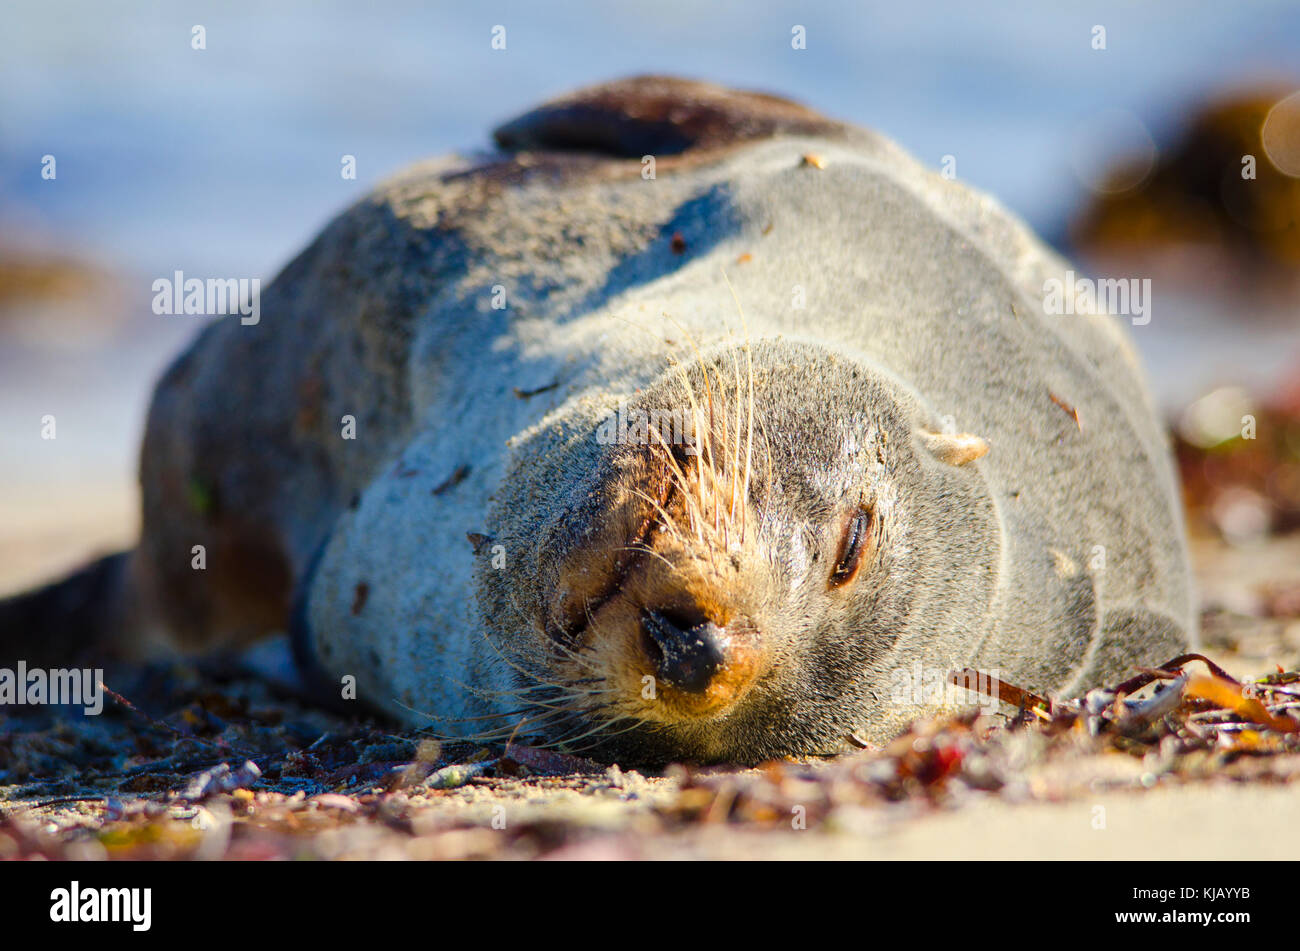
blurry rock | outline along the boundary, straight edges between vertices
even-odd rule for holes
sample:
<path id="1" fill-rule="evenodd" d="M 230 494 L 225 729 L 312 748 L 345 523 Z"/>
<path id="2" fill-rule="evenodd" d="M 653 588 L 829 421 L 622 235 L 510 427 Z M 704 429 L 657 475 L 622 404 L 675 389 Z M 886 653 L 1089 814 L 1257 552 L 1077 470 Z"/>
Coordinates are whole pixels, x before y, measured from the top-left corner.
<path id="1" fill-rule="evenodd" d="M 1225 387 L 1214 390 L 1192 403 L 1184 412 L 1178 424 L 1178 433 L 1183 440 L 1200 449 L 1209 449 L 1241 435 L 1243 430 L 1243 420 L 1252 415 L 1254 408 L 1252 400 L 1242 389 L 1235 387 Z"/>
<path id="2" fill-rule="evenodd" d="M 96 269 L 82 262 L 60 257 L 0 250 L 0 310 L 7 309 L 16 302 L 24 301 L 79 298 L 94 292 L 105 276 Z"/>
<path id="3" fill-rule="evenodd" d="M 1238 388 L 1220 388 L 1192 403 L 1180 417 L 1174 431 L 1176 455 L 1189 519 L 1194 529 L 1208 530 L 1236 544 L 1245 544 L 1269 534 L 1300 530 L 1300 398 L 1288 396 L 1262 404 L 1255 403 Z"/>
<path id="4" fill-rule="evenodd" d="M 1237 94 L 1206 105 L 1162 151 L 1149 175 L 1135 176 L 1135 166 L 1150 162 L 1146 153 L 1116 159 L 1105 182 L 1093 189 L 1094 197 L 1071 224 L 1071 241 L 1087 256 L 1095 258 L 1126 257 L 1146 253 L 1186 252 L 1185 276 L 1202 278 L 1245 268 L 1244 281 L 1280 281 L 1292 290 L 1300 286 L 1300 94 L 1292 87 L 1276 87 Z M 1218 259 L 1207 269 L 1205 251 Z M 1136 181 L 1128 190 L 1117 186 Z"/>
<path id="5" fill-rule="evenodd" d="M 56 252 L 22 249 L 0 244 L 0 339 L 7 338 L 54 349 L 78 349 L 99 345 L 120 328 L 125 316 L 123 288 L 118 280 L 96 264 Z"/>
<path id="6" fill-rule="evenodd" d="M 1250 489 L 1234 486 L 1219 494 L 1211 507 L 1211 517 L 1216 527 L 1226 540 L 1236 544 L 1245 544 L 1263 539 L 1270 531 L 1273 519 L 1271 506 L 1266 498 Z"/>

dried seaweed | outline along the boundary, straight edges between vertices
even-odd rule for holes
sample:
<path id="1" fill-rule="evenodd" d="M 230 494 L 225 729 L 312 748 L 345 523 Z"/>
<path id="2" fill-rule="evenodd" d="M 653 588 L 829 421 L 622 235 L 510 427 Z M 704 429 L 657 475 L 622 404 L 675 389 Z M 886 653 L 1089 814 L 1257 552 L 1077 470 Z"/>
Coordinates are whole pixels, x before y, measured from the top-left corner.
<path id="1" fill-rule="evenodd" d="M 222 681 L 221 688 L 181 671 L 179 682 L 163 677 L 162 701 L 133 703 L 70 732 L 65 724 L 0 739 L 10 753 L 8 801 L 0 800 L 0 856 L 97 859 L 413 857 L 428 858 L 572 856 L 631 857 L 661 853 L 719 826 L 758 830 L 851 830 L 958 805 L 975 796 L 1058 801 L 1118 789 L 1205 782 L 1292 782 L 1300 778 L 1300 672 L 1281 672 L 1240 682 L 1202 654 L 1186 654 L 1073 700 L 1056 700 L 976 671 L 954 671 L 952 682 L 1001 701 L 999 715 L 988 706 L 919 721 L 882 749 L 861 749 L 831 760 L 771 762 L 755 769 L 676 767 L 651 776 L 512 743 L 503 748 L 437 744 L 414 734 L 393 734 L 377 723 L 347 720 L 271 698 L 251 679 Z M 234 750 L 248 751 L 262 771 L 233 777 Z"/>
<path id="2" fill-rule="evenodd" d="M 1045 727 L 1058 731 L 1082 722 L 1093 737 L 1109 732 L 1130 737 L 1163 723 L 1167 735 L 1193 744 L 1214 741 L 1223 746 L 1233 743 L 1226 735 L 1251 727 L 1282 735 L 1300 733 L 1300 721 L 1285 711 L 1297 706 L 1296 693 L 1290 686 L 1300 675 L 1282 672 L 1242 684 L 1204 655 L 1187 652 L 1155 668 L 1149 668 L 1111 688 L 1096 688 L 1078 699 L 1055 703 L 986 675 L 979 677 L 971 669 L 951 673 L 950 681 L 1022 709 L 1036 708 Z M 1196 661 L 1207 666 L 1210 675 L 1191 675 L 1183 667 Z M 1158 685 L 1152 694 L 1143 693 L 1152 683 Z"/>

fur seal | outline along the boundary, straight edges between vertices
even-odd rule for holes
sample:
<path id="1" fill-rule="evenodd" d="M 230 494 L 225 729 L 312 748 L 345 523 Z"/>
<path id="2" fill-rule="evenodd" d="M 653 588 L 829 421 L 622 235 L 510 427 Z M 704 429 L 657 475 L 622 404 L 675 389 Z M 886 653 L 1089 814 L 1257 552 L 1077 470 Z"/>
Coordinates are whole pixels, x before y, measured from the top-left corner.
<path id="1" fill-rule="evenodd" d="M 835 753 L 849 736 L 883 739 L 916 714 L 892 690 L 900 671 L 985 667 L 1022 686 L 1063 695 L 1181 651 L 1195 634 L 1180 498 L 1163 431 L 1124 330 L 1113 317 L 1046 314 L 1042 288 L 1067 266 L 990 198 L 929 172 L 887 140 L 778 98 L 672 78 L 640 77 L 582 90 L 498 128 L 497 151 L 419 163 L 338 217 L 264 292 L 260 324 L 225 321 L 206 330 L 157 385 L 142 450 L 143 537 L 128 566 L 115 569 L 181 647 L 245 642 L 290 625 L 299 661 L 336 694 L 350 676 L 363 702 L 454 736 L 517 730 L 604 758 L 757 761 L 775 756 Z M 206 568 L 192 567 L 194 545 L 205 546 Z"/>

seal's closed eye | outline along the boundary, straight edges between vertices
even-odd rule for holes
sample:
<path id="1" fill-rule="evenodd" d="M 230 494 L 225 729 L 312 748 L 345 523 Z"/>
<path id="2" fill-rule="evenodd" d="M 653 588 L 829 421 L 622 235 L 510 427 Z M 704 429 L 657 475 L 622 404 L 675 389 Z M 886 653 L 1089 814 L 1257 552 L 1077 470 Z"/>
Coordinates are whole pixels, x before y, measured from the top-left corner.
<path id="1" fill-rule="evenodd" d="M 862 506 L 852 513 L 845 527 L 841 542 L 839 555 L 828 582 L 830 588 L 841 587 L 854 580 L 860 568 L 869 543 L 874 520 L 874 510 L 867 506 Z"/>

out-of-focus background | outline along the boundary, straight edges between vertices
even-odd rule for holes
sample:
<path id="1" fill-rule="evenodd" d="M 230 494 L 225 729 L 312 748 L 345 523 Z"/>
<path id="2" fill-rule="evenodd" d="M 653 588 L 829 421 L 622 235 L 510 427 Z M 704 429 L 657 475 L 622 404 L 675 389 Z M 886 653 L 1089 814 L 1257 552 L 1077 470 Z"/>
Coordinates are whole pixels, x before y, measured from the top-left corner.
<path id="1" fill-rule="evenodd" d="M 936 170 L 947 160 L 959 179 L 990 192 L 1079 264 L 1081 275 L 1152 279 L 1151 321 L 1133 331 L 1178 442 L 1194 529 L 1245 546 L 1300 524 L 1300 5 L 1268 0 L 1060 4 L 724 2 L 572 3 L 137 3 L 51 2 L 8 4 L 0 44 L 0 592 L 25 587 L 100 551 L 130 545 L 135 531 L 135 458 L 152 380 L 208 318 L 154 315 L 151 282 L 172 275 L 271 279 L 327 220 L 403 165 L 434 153 L 487 146 L 490 127 L 546 98 L 584 84 L 644 72 L 672 73 L 783 94 L 887 134 Z M 356 156 L 356 180 L 340 175 L 344 155 Z M 56 439 L 41 439 L 45 416 L 55 417 Z M 1256 420 L 1255 439 L 1241 438 L 1243 416 Z M 806 49 L 791 48 L 795 26 L 805 28 Z M 491 46 L 497 25 L 505 27 L 505 50 Z"/>

